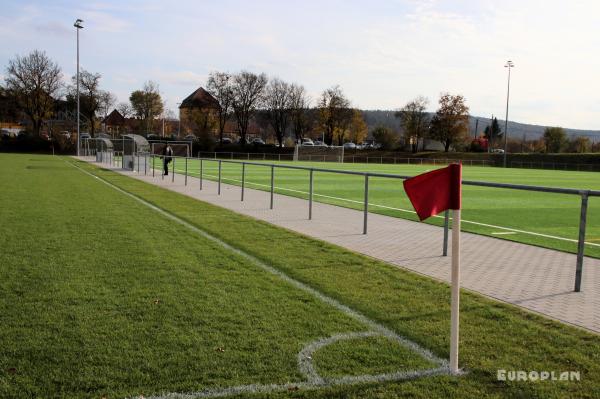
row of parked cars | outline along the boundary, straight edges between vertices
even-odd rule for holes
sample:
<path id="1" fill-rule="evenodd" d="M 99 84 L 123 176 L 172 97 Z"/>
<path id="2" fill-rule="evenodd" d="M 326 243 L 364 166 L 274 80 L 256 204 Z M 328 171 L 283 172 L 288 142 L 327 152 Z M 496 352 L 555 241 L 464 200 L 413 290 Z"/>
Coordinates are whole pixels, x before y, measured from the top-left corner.
<path id="1" fill-rule="evenodd" d="M 372 143 L 368 143 L 364 142 L 360 144 L 356 144 L 352 142 L 347 142 L 342 145 L 346 149 L 377 149 L 381 147 L 379 144 Z M 312 147 L 329 147 L 325 143 L 319 140 L 314 141 L 308 138 L 304 138 L 302 141 L 301 146 Z"/>
<path id="2" fill-rule="evenodd" d="M 373 143 L 367 143 L 365 142 L 358 144 L 352 142 L 348 142 L 343 145 L 345 149 L 376 149 L 380 148 L 380 145 Z M 304 138 L 300 144 L 301 146 L 312 147 L 327 147 L 329 146 L 320 140 L 313 140 L 309 138 Z M 267 145 L 262 138 L 246 138 L 246 144 L 257 145 L 255 146 Z M 221 145 L 237 144 L 241 144 L 241 139 L 233 140 L 228 137 L 224 137 L 220 142 Z M 196 141 L 197 137 L 191 134 L 182 138 L 182 140 L 191 141 Z M 158 140 L 162 138 L 155 134 L 149 134 L 146 136 L 148 140 Z M 170 138 L 177 139 L 177 137 L 174 133 Z"/>

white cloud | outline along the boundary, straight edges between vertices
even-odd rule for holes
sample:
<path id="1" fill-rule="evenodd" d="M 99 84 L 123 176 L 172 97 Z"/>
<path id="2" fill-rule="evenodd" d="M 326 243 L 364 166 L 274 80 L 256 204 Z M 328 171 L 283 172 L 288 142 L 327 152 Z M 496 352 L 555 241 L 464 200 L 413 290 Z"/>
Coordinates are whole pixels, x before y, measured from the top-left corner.
<path id="1" fill-rule="evenodd" d="M 188 87 L 193 88 L 191 87 L 197 88 L 197 86 L 205 84 L 208 76 L 203 74 L 199 74 L 191 71 L 185 71 L 169 72 L 164 71 L 157 73 L 155 78 L 158 82 L 162 82 L 173 85 L 179 85 Z"/>

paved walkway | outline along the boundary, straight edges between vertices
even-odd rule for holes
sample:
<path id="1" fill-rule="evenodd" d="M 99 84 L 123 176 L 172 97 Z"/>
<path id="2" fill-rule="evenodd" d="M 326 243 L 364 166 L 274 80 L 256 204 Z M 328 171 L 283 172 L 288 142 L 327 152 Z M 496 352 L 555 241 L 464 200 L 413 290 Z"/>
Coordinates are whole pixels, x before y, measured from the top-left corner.
<path id="1" fill-rule="evenodd" d="M 115 169 L 121 173 L 190 196 L 194 198 L 328 242 L 446 282 L 450 281 L 450 256 L 441 256 L 443 236 L 443 229 L 439 227 L 371 213 L 368 217 L 368 235 L 362 235 L 363 212 L 315 202 L 313 206 L 313 220 L 308 220 L 308 200 L 275 194 L 273 211 L 269 209 L 270 193 L 246 188 L 244 202 L 240 202 L 240 186 L 221 184 L 221 196 L 217 195 L 217 183 L 204 179 L 202 192 L 197 178 L 188 177 L 188 185 L 184 186 L 184 176 L 177 174 L 173 183 L 170 176 L 163 180 L 157 170 L 156 177 Z M 462 287 L 542 314 L 552 318 L 600 333 L 600 259 L 584 258 L 582 292 L 573 293 L 576 256 L 571 254 L 469 233 L 462 233 L 461 271 Z"/>

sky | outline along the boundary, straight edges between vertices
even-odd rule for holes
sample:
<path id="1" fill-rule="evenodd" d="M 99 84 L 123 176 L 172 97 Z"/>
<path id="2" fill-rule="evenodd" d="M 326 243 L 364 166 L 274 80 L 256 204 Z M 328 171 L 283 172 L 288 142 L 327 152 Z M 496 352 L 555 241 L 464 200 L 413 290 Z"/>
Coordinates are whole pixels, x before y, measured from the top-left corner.
<path id="1" fill-rule="evenodd" d="M 209 72 L 248 70 L 304 85 L 314 104 L 322 91 L 334 85 L 340 86 L 354 107 L 365 109 L 396 109 L 418 96 L 428 97 L 430 111 L 434 111 L 441 92 L 464 95 L 472 115 L 504 119 L 507 97 L 507 59 L 516 65 L 511 71 L 509 121 L 585 129 L 600 129 L 600 35 L 599 29 L 600 1 L 480 0 L 476 1 L 394 0 L 345 1 L 331 0 L 242 1 L 236 0 L 154 1 L 55 1 L 0 0 L 0 82 L 4 81 L 8 60 L 36 49 L 43 50 L 62 67 L 66 82 L 76 71 L 76 33 L 73 24 L 76 18 L 84 19 L 84 29 L 80 31 L 80 64 L 83 69 L 102 74 L 101 87 L 114 93 L 120 102 L 127 101 L 130 94 L 149 80 L 157 82 L 169 109 L 176 111 L 178 102 L 205 83 Z"/>

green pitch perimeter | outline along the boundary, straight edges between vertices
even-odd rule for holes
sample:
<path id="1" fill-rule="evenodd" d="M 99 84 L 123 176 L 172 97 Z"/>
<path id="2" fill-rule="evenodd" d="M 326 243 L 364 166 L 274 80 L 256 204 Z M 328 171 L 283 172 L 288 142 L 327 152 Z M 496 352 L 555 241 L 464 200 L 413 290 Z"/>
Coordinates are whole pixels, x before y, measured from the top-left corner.
<path id="1" fill-rule="evenodd" d="M 441 358 L 448 358 L 450 319 L 450 291 L 447 285 L 298 234 L 72 159 L 47 156 L 0 154 L 0 238 L 0 398 L 68 398 L 179 397 L 166 394 L 210 391 L 224 394 L 228 388 L 277 386 L 284 389 L 252 397 L 300 398 L 478 398 L 523 397 L 531 398 L 596 397 L 600 389 L 600 337 L 470 293 L 461 295 L 461 364 L 468 372 L 462 376 L 437 375 L 409 380 L 332 385 L 325 382 L 350 376 L 430 370 L 434 365 L 419 352 L 380 335 L 365 335 L 375 324 L 413 342 Z M 580 381 L 497 381 L 497 369 L 580 373 Z M 298 359 L 310 360 L 325 383 L 308 385 Z M 322 341 L 335 336 L 344 340 Z M 205 234 L 226 242 L 225 246 Z M 357 320 L 356 311 L 365 317 Z"/>
<path id="2" fill-rule="evenodd" d="M 581 198 L 579 196 L 468 186 L 463 186 L 463 230 L 510 240 L 576 253 L 579 227 Z M 555 187 L 600 190 L 600 174 L 593 172 L 558 171 L 464 166 L 463 179 L 469 180 Z M 358 209 L 362 209 L 364 190 L 364 177 L 317 172 L 314 176 L 314 200 L 321 202 Z M 369 182 L 369 211 L 386 215 L 417 220 L 400 180 L 370 177 Z M 390 165 L 292 162 L 282 162 L 278 164 L 289 164 L 330 169 L 376 172 L 412 176 L 440 167 L 429 165 Z M 308 199 L 308 172 L 288 169 L 275 169 L 275 193 Z M 589 256 L 600 257 L 600 197 L 589 197 L 585 254 Z M 246 187 L 270 191 L 270 167 L 246 165 Z M 241 165 L 222 162 L 222 178 L 224 183 L 237 185 L 241 184 Z M 203 161 L 203 176 L 214 181 L 218 175 L 217 161 Z M 199 176 L 199 160 L 188 160 L 188 172 L 192 176 Z M 184 161 L 176 160 L 176 171 L 184 174 Z M 443 217 L 429 219 L 427 223 L 443 225 Z"/>

